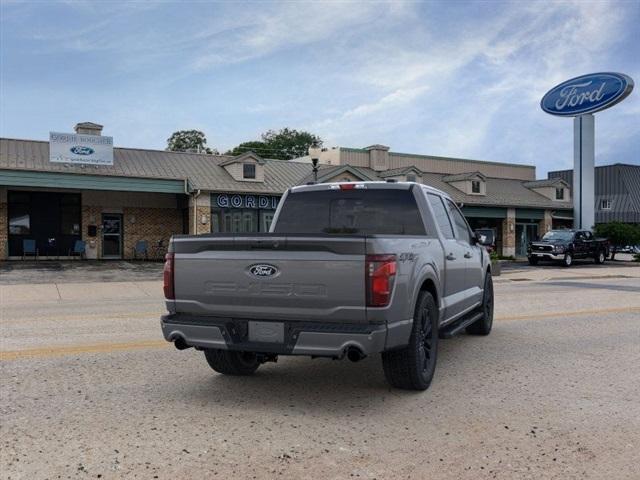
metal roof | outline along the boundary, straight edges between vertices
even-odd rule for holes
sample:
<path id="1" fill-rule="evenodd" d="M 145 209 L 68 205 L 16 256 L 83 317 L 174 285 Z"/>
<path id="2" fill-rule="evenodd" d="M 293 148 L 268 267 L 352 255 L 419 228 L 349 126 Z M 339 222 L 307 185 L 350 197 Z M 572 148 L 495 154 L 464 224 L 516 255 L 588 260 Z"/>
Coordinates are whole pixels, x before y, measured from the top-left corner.
<path id="1" fill-rule="evenodd" d="M 560 178 L 556 177 L 556 178 L 545 179 L 526 182 L 523 184 L 528 188 L 554 187 L 558 185 L 569 186 L 566 182 Z"/>
<path id="2" fill-rule="evenodd" d="M 570 202 L 562 202 L 554 201 L 528 188 L 524 184 L 528 182 L 522 180 L 484 177 L 486 184 L 486 195 L 468 195 L 451 185 L 444 179 L 451 175 L 422 172 L 422 183 L 447 193 L 455 201 L 471 206 L 499 206 L 545 208 L 557 210 L 572 210 L 573 206 Z M 319 170 L 319 179 L 330 179 L 341 173 L 344 169 L 344 165 L 335 166 L 323 165 Z M 360 172 L 363 181 L 381 179 L 380 173 L 365 167 L 351 167 L 352 172 Z M 476 176 L 475 171 L 465 175 Z M 304 181 L 309 181 L 307 176 Z"/>
<path id="3" fill-rule="evenodd" d="M 280 194 L 292 185 L 298 184 L 302 178 L 310 172 L 312 166 L 308 164 L 278 160 L 265 160 L 264 182 L 254 182 L 236 181 L 221 164 L 235 158 L 228 156 L 129 148 L 114 148 L 114 164 L 110 166 L 75 165 L 49 162 L 49 145 L 47 141 L 24 140 L 0 138 L 0 169 L 21 170 L 67 173 L 85 175 L 103 175 L 117 177 L 127 177 L 187 180 L 192 188 L 213 191 Z"/>
<path id="4" fill-rule="evenodd" d="M 478 171 L 473 172 L 469 172 L 451 175 L 447 175 L 442 179 L 446 182 L 453 182 L 466 180 L 470 180 L 478 177 L 484 180 L 487 179 L 485 175 Z"/>
<path id="5" fill-rule="evenodd" d="M 633 223 L 640 223 L 640 165 L 616 163 L 616 164 L 595 167 L 594 187 L 595 191 L 595 223 L 604 223 L 614 221 Z M 548 172 L 548 178 L 560 178 L 571 185 L 573 181 L 573 170 L 561 170 Z M 602 200 L 609 200 L 611 209 L 602 209 Z"/>
<path id="6" fill-rule="evenodd" d="M 261 193 L 281 194 L 290 187 L 314 180 L 310 163 L 266 159 L 264 163 L 264 182 L 236 181 L 222 165 L 236 157 L 229 156 L 130 148 L 114 148 L 114 166 L 75 165 L 49 162 L 49 142 L 0 138 L 0 169 L 37 172 L 53 172 L 84 175 L 91 179 L 97 176 L 183 180 L 188 180 L 190 188 L 216 192 Z M 486 195 L 467 195 L 444 181 L 452 175 L 422 172 L 422 183 L 446 192 L 456 201 L 469 205 L 528 207 L 559 209 L 572 209 L 571 203 L 553 201 L 526 187 L 523 180 L 486 177 Z M 329 179 L 346 170 L 364 180 L 381 180 L 380 173 L 366 167 L 320 165 L 318 179 Z M 412 167 L 402 167 L 403 171 L 412 170 Z M 477 175 L 476 171 L 465 175 Z M 633 181 L 640 183 L 640 178 Z"/>

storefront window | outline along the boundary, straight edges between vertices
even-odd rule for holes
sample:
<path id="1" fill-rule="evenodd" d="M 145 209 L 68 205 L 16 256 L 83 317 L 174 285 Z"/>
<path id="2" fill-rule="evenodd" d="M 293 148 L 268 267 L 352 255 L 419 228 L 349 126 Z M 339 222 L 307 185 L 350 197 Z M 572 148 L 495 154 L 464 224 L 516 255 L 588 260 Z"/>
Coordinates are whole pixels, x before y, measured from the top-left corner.
<path id="1" fill-rule="evenodd" d="M 81 198 L 79 194 L 41 191 L 34 192 L 20 191 L 8 191 L 9 231 L 8 239 L 10 256 L 20 256 L 23 252 L 23 240 L 35 240 L 37 248 L 42 256 L 58 256 L 69 251 L 81 235 Z"/>
<path id="2" fill-rule="evenodd" d="M 245 233 L 268 232 L 275 212 L 279 197 L 236 194 L 214 194 L 211 198 L 211 232 L 216 233 Z"/>
<path id="3" fill-rule="evenodd" d="M 9 223 L 9 234 L 25 235 L 30 233 L 30 217 L 27 206 L 18 206 L 14 205 L 10 214 Z"/>
<path id="4" fill-rule="evenodd" d="M 8 200 L 9 200 L 9 233 L 15 235 L 28 235 L 30 232 L 30 225 L 31 221 L 30 214 L 30 198 L 28 194 L 19 192 L 10 192 Z"/>

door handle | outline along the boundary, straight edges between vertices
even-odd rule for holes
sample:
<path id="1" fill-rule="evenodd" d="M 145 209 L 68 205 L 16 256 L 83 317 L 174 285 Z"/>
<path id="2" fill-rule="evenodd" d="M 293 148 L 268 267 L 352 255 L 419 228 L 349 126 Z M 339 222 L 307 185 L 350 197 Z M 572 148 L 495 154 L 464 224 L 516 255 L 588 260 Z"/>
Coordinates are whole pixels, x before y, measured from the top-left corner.
<path id="1" fill-rule="evenodd" d="M 449 253 L 446 257 L 447 260 L 454 260 L 457 258 L 452 254 L 454 253 Z"/>
<path id="2" fill-rule="evenodd" d="M 465 258 L 469 259 L 472 258 L 472 254 L 470 252 L 466 252 L 464 255 L 464 259 Z"/>

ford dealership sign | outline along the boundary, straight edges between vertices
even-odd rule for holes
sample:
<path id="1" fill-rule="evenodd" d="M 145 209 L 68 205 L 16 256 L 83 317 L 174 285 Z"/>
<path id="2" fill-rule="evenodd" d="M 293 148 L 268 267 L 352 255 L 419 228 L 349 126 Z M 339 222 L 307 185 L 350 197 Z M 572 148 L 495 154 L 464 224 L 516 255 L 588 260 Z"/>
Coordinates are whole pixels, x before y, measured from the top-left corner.
<path id="1" fill-rule="evenodd" d="M 558 85 L 547 92 L 541 100 L 541 108 L 549 114 L 561 116 L 577 116 L 596 112 L 611 107 L 626 98 L 632 91 L 634 84 L 633 80 L 625 74 L 605 72 L 585 75 L 568 80 Z"/>
<path id="2" fill-rule="evenodd" d="M 49 161 L 55 163 L 79 164 L 102 165 L 113 165 L 113 138 L 107 136 L 80 134 L 50 132 L 49 149 Z"/>

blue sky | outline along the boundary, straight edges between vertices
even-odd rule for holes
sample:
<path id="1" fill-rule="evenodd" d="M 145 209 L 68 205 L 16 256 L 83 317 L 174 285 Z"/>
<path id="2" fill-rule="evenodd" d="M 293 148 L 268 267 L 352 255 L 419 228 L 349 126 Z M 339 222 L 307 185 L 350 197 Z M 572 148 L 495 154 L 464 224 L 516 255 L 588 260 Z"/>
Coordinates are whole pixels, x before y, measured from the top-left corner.
<path id="1" fill-rule="evenodd" d="M 640 1 L 492 2 L 223 2 L 1 1 L 0 136 L 48 140 L 48 131 L 70 131 L 79 120 L 105 124 L 104 135 L 113 135 L 116 146 L 163 148 L 174 130 L 196 128 L 205 131 L 210 145 L 223 151 L 243 141 L 257 139 L 262 131 L 286 127 L 308 130 L 323 137 L 326 146 L 362 147 L 375 143 L 387 144 L 395 151 L 537 165 L 539 178 L 549 170 L 572 166 L 572 120 L 546 115 L 539 107 L 540 96 L 560 81 L 592 71 L 620 71 L 640 82 Z M 622 103 L 596 115 L 596 164 L 640 162 L 640 86 Z"/>

